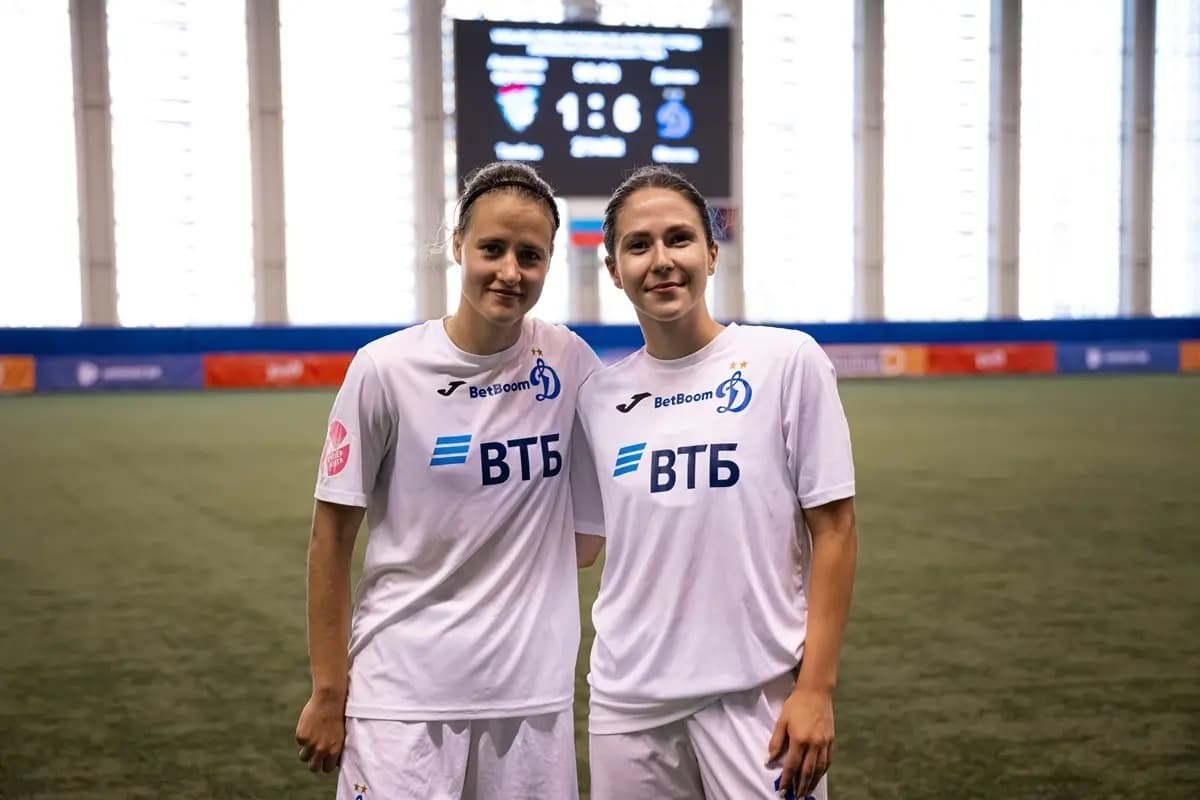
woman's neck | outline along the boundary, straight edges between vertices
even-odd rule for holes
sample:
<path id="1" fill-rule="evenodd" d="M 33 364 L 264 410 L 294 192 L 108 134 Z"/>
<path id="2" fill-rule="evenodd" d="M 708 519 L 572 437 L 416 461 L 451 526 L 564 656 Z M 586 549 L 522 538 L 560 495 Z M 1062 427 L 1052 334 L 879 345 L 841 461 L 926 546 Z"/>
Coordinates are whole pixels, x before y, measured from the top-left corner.
<path id="1" fill-rule="evenodd" d="M 704 303 L 699 303 L 695 309 L 684 317 L 666 322 L 653 319 L 638 312 L 639 321 L 646 343 L 647 354 L 661 360 L 672 360 L 685 357 L 700 350 L 718 336 L 725 326 L 712 319 Z"/>
<path id="2" fill-rule="evenodd" d="M 444 320 L 444 328 L 452 343 L 462 351 L 476 355 L 487 356 L 500 352 L 514 345 L 520 338 L 523 320 L 518 320 L 514 325 L 500 326 L 492 323 L 477 313 L 473 307 L 461 299 L 456 312 Z"/>

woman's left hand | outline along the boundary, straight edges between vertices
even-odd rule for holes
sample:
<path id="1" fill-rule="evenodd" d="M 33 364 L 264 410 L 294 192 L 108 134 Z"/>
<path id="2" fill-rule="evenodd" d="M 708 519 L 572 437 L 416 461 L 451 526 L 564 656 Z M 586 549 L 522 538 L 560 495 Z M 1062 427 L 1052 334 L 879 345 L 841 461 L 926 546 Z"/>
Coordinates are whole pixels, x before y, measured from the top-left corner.
<path id="1" fill-rule="evenodd" d="M 834 719 L 832 693 L 825 691 L 796 687 L 784 704 L 769 744 L 767 766 L 784 768 L 779 784 L 781 798 L 789 788 L 794 788 L 796 798 L 806 798 L 815 788 L 828 769 L 832 761 L 834 741 Z"/>

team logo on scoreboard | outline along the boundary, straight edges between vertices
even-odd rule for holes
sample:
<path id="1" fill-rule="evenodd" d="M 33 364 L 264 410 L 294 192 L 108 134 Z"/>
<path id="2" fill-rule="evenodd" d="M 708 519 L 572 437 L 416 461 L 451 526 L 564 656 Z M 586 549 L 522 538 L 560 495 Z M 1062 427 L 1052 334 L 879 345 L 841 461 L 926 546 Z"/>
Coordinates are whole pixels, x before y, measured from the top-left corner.
<path id="1" fill-rule="evenodd" d="M 536 117 L 538 108 L 537 104 L 540 91 L 537 87 L 517 84 L 511 84 L 500 87 L 496 94 L 496 99 L 506 123 L 516 132 L 522 133 L 531 125 Z"/>
<path id="2" fill-rule="evenodd" d="M 691 132 L 693 125 L 693 118 L 690 111 L 680 98 L 670 98 L 657 109 L 656 118 L 659 136 L 664 139 L 683 139 Z"/>

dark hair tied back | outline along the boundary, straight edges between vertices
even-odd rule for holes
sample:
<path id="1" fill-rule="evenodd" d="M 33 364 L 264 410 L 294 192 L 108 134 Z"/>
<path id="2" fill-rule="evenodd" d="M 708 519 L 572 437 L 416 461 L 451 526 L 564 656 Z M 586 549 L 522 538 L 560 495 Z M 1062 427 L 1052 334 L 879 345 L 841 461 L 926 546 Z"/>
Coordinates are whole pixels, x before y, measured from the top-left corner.
<path id="1" fill-rule="evenodd" d="M 712 216 L 707 202 L 690 181 L 681 174 L 665 166 L 646 166 L 633 171 L 613 193 L 606 207 L 603 222 L 604 246 L 609 257 L 614 257 L 616 241 L 616 219 L 620 211 L 633 193 L 643 188 L 659 188 L 677 192 L 695 207 L 705 232 L 706 244 L 711 247 L 714 241 Z"/>
<path id="2" fill-rule="evenodd" d="M 458 232 L 464 231 L 469 222 L 471 206 L 481 197 L 493 191 L 510 190 L 520 195 L 545 204 L 551 217 L 555 234 L 560 226 L 560 219 L 552 188 L 531 166 L 518 162 L 493 162 L 473 172 L 467 179 L 459 200 L 457 219 L 454 230 Z"/>

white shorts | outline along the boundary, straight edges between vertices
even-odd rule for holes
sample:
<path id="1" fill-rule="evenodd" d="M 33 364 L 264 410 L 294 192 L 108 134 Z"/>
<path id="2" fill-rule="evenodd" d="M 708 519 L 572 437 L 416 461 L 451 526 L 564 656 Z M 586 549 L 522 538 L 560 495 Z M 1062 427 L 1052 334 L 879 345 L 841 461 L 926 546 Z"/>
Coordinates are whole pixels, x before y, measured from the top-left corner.
<path id="1" fill-rule="evenodd" d="M 764 768 L 768 745 L 782 706 L 794 685 L 792 675 L 785 675 L 759 688 L 726 695 L 689 717 L 654 729 L 620 734 L 590 734 L 591 800 L 747 800 L 779 797 L 775 784 L 782 770 Z M 826 778 L 822 778 L 811 798 L 827 800 Z"/>
<path id="2" fill-rule="evenodd" d="M 346 718 L 347 733 L 338 782 L 337 800 L 460 800 L 576 800 L 578 794 L 572 710 L 512 719 L 420 722 Z"/>

